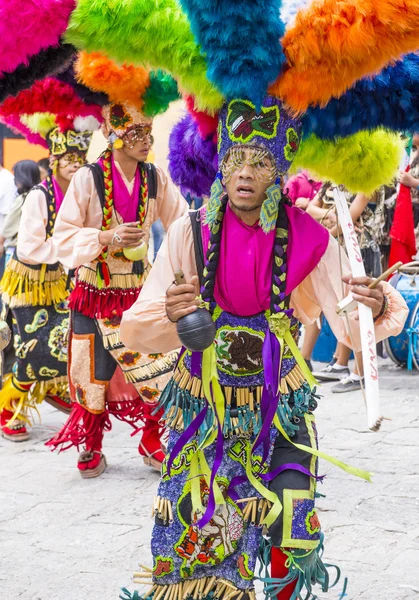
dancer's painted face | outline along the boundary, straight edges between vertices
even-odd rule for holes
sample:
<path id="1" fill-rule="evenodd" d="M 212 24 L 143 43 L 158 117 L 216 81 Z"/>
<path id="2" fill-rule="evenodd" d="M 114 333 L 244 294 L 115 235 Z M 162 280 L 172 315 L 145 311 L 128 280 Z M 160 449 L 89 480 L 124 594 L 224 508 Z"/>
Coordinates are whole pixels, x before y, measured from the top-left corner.
<path id="1" fill-rule="evenodd" d="M 238 147 L 231 150 L 222 165 L 223 181 L 230 201 L 236 209 L 245 212 L 255 211 L 261 207 L 266 197 L 266 190 L 272 184 L 275 179 L 276 173 L 276 168 L 268 152 L 256 148 L 242 147 Z"/>
<path id="2" fill-rule="evenodd" d="M 151 125 L 148 125 L 140 126 L 130 129 L 127 133 L 122 136 L 123 147 L 119 150 L 128 156 L 140 162 L 146 161 L 151 148 L 153 139 L 152 136 L 152 129 Z"/>
<path id="3" fill-rule="evenodd" d="M 54 167 L 55 165 L 56 174 L 60 176 L 63 180 L 67 181 L 71 181 L 73 176 L 82 166 L 86 164 L 86 155 L 72 152 L 69 152 L 57 159 L 53 157 L 54 164 L 51 165 L 54 171 Z"/>

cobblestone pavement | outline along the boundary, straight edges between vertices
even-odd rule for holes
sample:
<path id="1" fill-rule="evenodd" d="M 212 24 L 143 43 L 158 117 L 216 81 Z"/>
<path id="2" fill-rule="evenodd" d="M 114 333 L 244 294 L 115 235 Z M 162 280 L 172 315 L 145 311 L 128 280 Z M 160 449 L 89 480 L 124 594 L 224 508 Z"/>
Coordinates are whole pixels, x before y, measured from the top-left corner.
<path id="1" fill-rule="evenodd" d="M 124 424 L 116 423 L 104 442 L 109 465 L 105 475 L 95 480 L 82 480 L 75 469 L 76 451 L 53 455 L 42 445 L 60 426 L 64 416 L 47 406 L 41 406 L 42 424 L 34 426 L 31 441 L 18 445 L 0 439 L 0 598 L 6 600 L 117 600 L 120 586 L 132 587 L 131 576 L 139 561 L 151 565 L 149 547 L 151 530 L 150 503 L 157 486 L 158 476 L 145 467 L 136 451 L 137 442 Z M 406 600 L 419 599 L 419 374 L 409 374 L 391 367 L 382 369 L 382 412 L 392 420 L 385 420 L 381 432 L 373 433 L 366 429 L 363 402 L 360 392 L 342 395 L 330 394 L 330 383 L 322 388 L 324 395 L 317 411 L 321 448 L 352 465 L 374 472 L 373 485 L 351 477 L 323 462 L 319 471 L 328 475 L 320 490 L 327 497 L 319 499 L 318 508 L 326 538 L 325 559 L 338 564 L 349 579 L 347 600 Z M 318 593 L 319 600 L 337 600 L 339 593 L 333 590 L 328 594 Z"/>

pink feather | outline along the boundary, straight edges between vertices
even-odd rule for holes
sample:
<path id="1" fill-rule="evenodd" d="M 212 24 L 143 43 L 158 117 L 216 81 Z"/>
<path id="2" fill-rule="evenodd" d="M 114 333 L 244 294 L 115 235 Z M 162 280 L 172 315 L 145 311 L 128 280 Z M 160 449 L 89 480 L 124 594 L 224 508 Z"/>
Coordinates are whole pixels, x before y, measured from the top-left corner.
<path id="1" fill-rule="evenodd" d="M 48 112 L 53 114 L 60 118 L 64 117 L 73 119 L 77 117 L 93 116 L 100 122 L 102 122 L 101 107 L 95 104 L 87 104 L 82 101 L 76 93 L 72 86 L 68 84 L 52 78 L 47 78 L 43 80 L 36 82 L 30 89 L 21 91 L 16 97 L 10 97 L 6 99 L 0 107 L 0 116 L 4 118 L 15 115 L 28 114 L 33 114 L 39 112 Z"/>
<path id="2" fill-rule="evenodd" d="M 27 64 L 29 57 L 50 46 L 58 46 L 59 39 L 67 28 L 70 15 L 75 7 L 75 0 L 0 0 L 0 72 L 11 72 L 21 63 Z"/>
<path id="3" fill-rule="evenodd" d="M 27 140 L 29 142 L 33 144 L 37 144 L 42 146 L 48 149 L 48 145 L 46 141 L 40 134 L 32 132 L 20 119 L 19 115 L 10 115 L 6 117 L 1 117 L 1 121 L 17 133 L 22 134 Z"/>

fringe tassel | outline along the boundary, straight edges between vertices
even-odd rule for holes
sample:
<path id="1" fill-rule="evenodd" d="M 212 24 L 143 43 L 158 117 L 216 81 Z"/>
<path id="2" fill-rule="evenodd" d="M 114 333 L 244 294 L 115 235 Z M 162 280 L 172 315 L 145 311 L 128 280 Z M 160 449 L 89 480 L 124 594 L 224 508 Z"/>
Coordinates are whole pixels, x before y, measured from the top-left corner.
<path id="1" fill-rule="evenodd" d="M 155 378 L 171 371 L 176 363 L 178 358 L 178 352 L 176 351 L 167 354 L 156 360 L 145 365 L 139 366 L 129 370 L 123 369 L 125 380 L 129 383 L 133 383 L 135 384 Z"/>
<path id="2" fill-rule="evenodd" d="M 94 414 L 75 401 L 72 405 L 72 411 L 67 421 L 59 433 L 58 433 L 44 445 L 52 448 L 54 450 L 61 446 L 60 451 L 66 450 L 71 447 L 76 447 L 78 451 L 80 446 L 86 445 L 88 449 L 93 447 L 102 440 L 104 431 L 110 431 L 112 427 L 107 410 L 99 414 Z"/>
<path id="3" fill-rule="evenodd" d="M 218 579 L 214 576 L 182 581 L 176 584 L 162 585 L 154 584 L 147 593 L 140 595 L 136 590 L 132 594 L 125 588 L 121 589 L 120 600 L 146 600 L 147 598 L 151 600 L 205 600 L 210 598 L 228 600 L 242 600 L 246 593 L 250 600 L 256 600 L 255 592 L 253 588 L 249 588 L 245 590 L 241 590 L 225 579 Z M 134 574 L 134 583 L 145 584 L 152 581 L 152 571 L 148 569 L 143 572 L 138 572 Z"/>
<path id="4" fill-rule="evenodd" d="M 190 372 L 182 365 L 176 369 L 173 377 L 175 381 L 181 389 L 184 389 L 190 392 L 192 396 L 199 398 L 204 398 L 202 383 L 200 379 L 191 376 Z M 288 394 L 292 391 L 298 390 L 306 381 L 304 376 L 299 366 L 297 364 L 286 376 L 281 379 L 280 386 L 280 390 L 281 394 Z M 261 396 L 263 387 L 259 386 L 251 391 L 246 388 L 236 388 L 236 390 L 243 389 L 246 396 L 244 399 L 245 404 L 250 404 L 253 400 L 252 396 L 256 393 Z M 233 388 L 228 386 L 224 386 L 225 393 L 231 396 Z"/>
<path id="5" fill-rule="evenodd" d="M 31 421 L 29 414 L 30 409 L 31 409 L 37 412 L 36 404 L 30 404 L 28 399 L 29 397 L 29 392 L 32 382 L 29 382 L 25 384 L 19 384 L 11 374 L 9 374 L 4 378 L 3 387 L 0 392 L 0 413 L 6 410 L 14 414 L 12 417 L 6 424 L 9 428 L 16 420 L 18 420 L 30 425 Z"/>
<path id="6" fill-rule="evenodd" d="M 140 277 L 136 274 L 131 273 L 119 274 L 113 274 L 109 273 L 109 287 L 117 291 L 135 289 L 141 287 L 144 283 Z M 97 271 L 85 266 L 81 266 L 77 272 L 77 283 L 82 283 L 93 287 L 97 287 Z"/>
<path id="7" fill-rule="evenodd" d="M 121 343 L 119 330 L 116 332 L 114 332 L 110 334 L 103 335 L 102 338 L 103 343 L 106 350 L 111 350 L 116 349 L 122 347 L 122 343 Z"/>
<path id="8" fill-rule="evenodd" d="M 241 499 L 236 501 L 237 504 L 242 504 L 246 505 L 242 507 L 243 519 L 245 522 L 249 523 L 254 526 L 262 527 L 265 518 L 272 506 L 272 504 L 268 499 L 254 497 L 250 498 Z"/>
<path id="9" fill-rule="evenodd" d="M 94 286 L 78 280 L 69 298 L 69 305 L 70 309 L 81 313 L 90 318 L 108 318 L 115 315 L 120 316 L 133 305 L 138 297 L 141 287 L 124 289 L 108 287 L 101 290 Z"/>
<path id="10" fill-rule="evenodd" d="M 205 399 L 195 396 L 194 392 L 199 392 L 201 388 L 200 380 L 191 378 L 189 372 L 181 368 L 176 370 L 174 375 L 162 393 L 159 399 L 159 406 L 165 410 L 163 418 L 166 426 L 179 432 L 184 431 L 205 406 Z M 233 388 L 226 385 L 223 389 L 225 400 L 225 416 L 223 430 L 223 434 L 226 438 L 236 435 L 243 435 L 256 434 L 260 431 L 261 425 L 260 407 L 262 392 L 262 387 L 250 388 Z M 292 437 L 298 429 L 298 422 L 306 413 L 314 410 L 317 405 L 316 389 L 311 390 L 309 385 L 304 381 L 302 373 L 299 369 L 294 368 L 289 376 L 292 383 L 292 393 L 282 393 L 277 412 L 278 419 L 288 435 Z M 202 430 L 198 432 L 199 444 L 203 441 L 204 434 L 215 427 L 214 414 L 209 409 Z M 304 383 L 299 384 L 302 378 Z"/>
<path id="11" fill-rule="evenodd" d="M 138 428 L 137 424 L 139 420 L 145 421 L 146 416 L 146 412 L 143 401 L 139 398 L 135 401 L 130 401 L 108 402 L 108 412 L 118 420 L 126 423 L 133 427 L 136 431 L 131 435 L 134 435 L 143 428 L 142 427 Z"/>
<path id="12" fill-rule="evenodd" d="M 173 513 L 172 502 L 169 500 L 160 496 L 154 496 L 152 512 L 152 518 L 158 518 L 163 521 L 167 525 L 173 523 Z"/>
<path id="13" fill-rule="evenodd" d="M 318 596 L 314 595 L 313 585 L 320 585 L 322 592 L 327 592 L 339 582 L 341 575 L 341 570 L 335 565 L 322 562 L 324 536 L 322 532 L 318 547 L 313 550 L 307 551 L 296 549 L 291 551 L 281 548 L 281 552 L 287 556 L 287 566 L 289 570 L 286 576 L 280 579 L 271 577 L 269 568 L 272 558 L 272 542 L 262 538 L 259 552 L 260 570 L 257 579 L 264 583 L 264 594 L 267 599 L 276 600 L 279 593 L 290 585 L 294 583 L 295 587 L 290 600 L 299 600 L 303 597 L 307 600 L 316 600 Z M 343 589 L 339 596 L 339 600 L 343 600 L 346 595 L 347 579 L 343 580 Z M 330 582 L 329 567 L 336 571 L 335 581 Z"/>
<path id="14" fill-rule="evenodd" d="M 8 375 L 5 379 L 3 387 L 0 393 L 0 412 L 7 410 L 13 412 L 13 417 L 8 423 L 8 427 L 17 419 L 31 425 L 33 424 L 33 419 L 31 413 L 36 413 L 40 420 L 40 417 L 37 405 L 44 401 L 45 397 L 50 394 L 62 397 L 67 396 L 69 391 L 67 376 L 58 377 L 54 379 L 31 382 L 20 382 L 12 375 Z"/>
<path id="15" fill-rule="evenodd" d="M 12 308 L 26 306 L 49 306 L 54 304 L 58 304 L 66 300 L 69 294 L 67 287 L 67 277 L 61 265 L 56 270 L 35 269 L 12 258 L 9 262 L 2 279 L 0 285 L 1 290 L 3 294 L 3 301 Z"/>
<path id="16" fill-rule="evenodd" d="M 69 385 L 67 376 L 62 376 L 47 380 L 37 381 L 32 384 L 29 393 L 29 400 L 38 403 L 42 402 L 47 395 L 54 395 L 62 398 L 69 395 Z"/>

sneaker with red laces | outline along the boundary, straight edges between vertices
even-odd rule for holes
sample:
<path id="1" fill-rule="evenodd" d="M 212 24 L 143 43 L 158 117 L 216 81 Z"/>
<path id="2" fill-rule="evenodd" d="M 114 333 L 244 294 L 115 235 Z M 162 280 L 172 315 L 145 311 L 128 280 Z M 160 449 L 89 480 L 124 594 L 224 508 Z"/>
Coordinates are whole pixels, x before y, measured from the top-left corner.
<path id="1" fill-rule="evenodd" d="M 21 442 L 29 440 L 29 434 L 24 423 L 20 420 L 16 420 L 9 426 L 7 425 L 9 421 L 13 418 L 13 412 L 4 409 L 0 415 L 0 421 L 1 433 L 2 437 L 11 441 L 16 442 Z"/>

